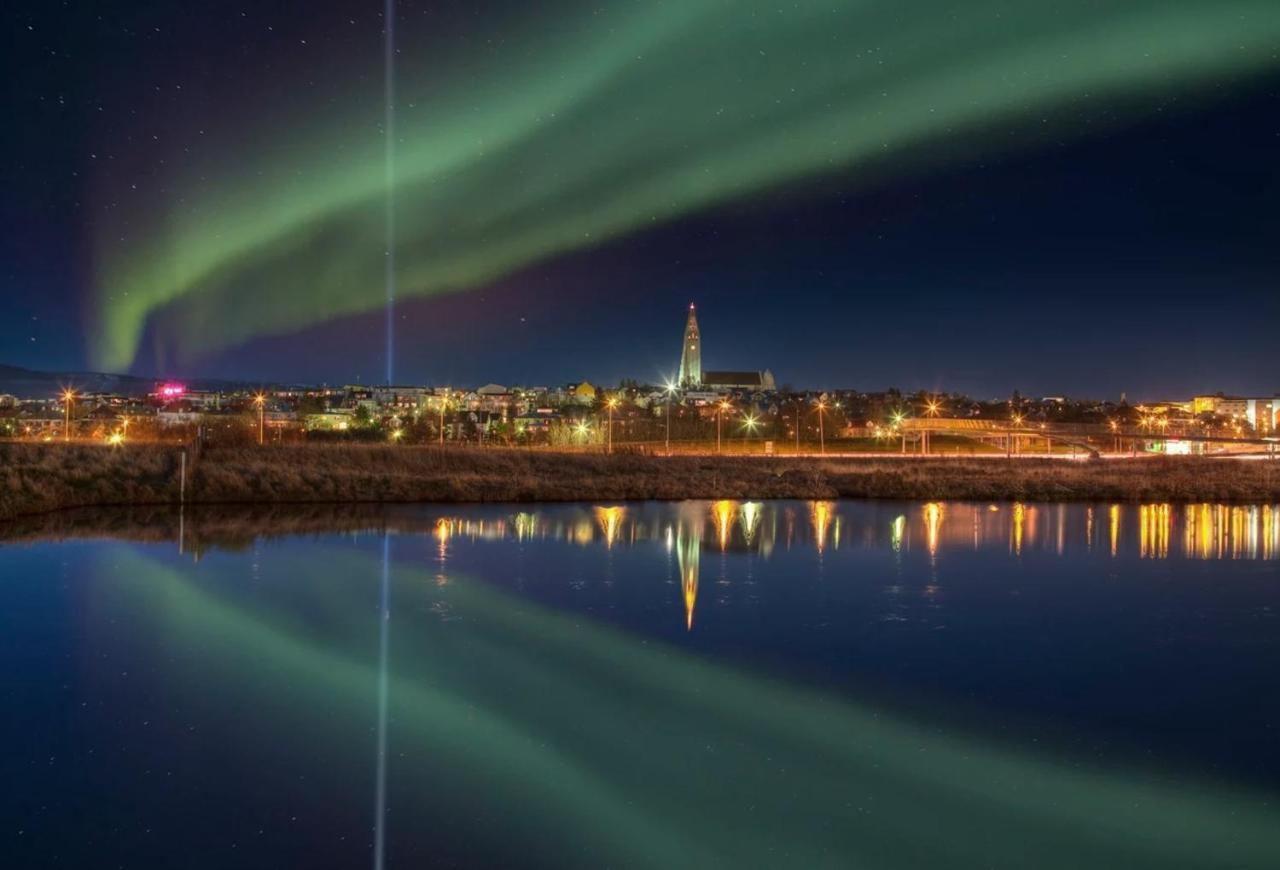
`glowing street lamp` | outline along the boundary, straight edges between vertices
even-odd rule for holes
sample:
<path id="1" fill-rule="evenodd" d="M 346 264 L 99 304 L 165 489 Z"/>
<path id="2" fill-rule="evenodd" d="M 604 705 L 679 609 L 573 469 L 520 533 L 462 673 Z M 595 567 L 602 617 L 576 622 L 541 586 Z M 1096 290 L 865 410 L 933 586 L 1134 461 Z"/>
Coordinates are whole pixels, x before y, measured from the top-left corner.
<path id="1" fill-rule="evenodd" d="M 931 399 L 926 402 L 926 412 L 927 416 L 934 418 L 938 417 L 941 409 L 941 402 L 935 399 Z"/>
<path id="2" fill-rule="evenodd" d="M 724 412 L 730 409 L 731 405 L 727 400 L 723 400 L 718 404 L 716 418 L 717 430 L 717 453 L 722 453 L 721 432 L 721 426 L 722 416 Z"/>
<path id="3" fill-rule="evenodd" d="M 448 404 L 449 388 L 446 388 L 445 394 L 437 399 L 439 410 L 439 443 L 442 448 L 444 445 L 444 432 L 445 434 L 444 422 L 445 412 Z"/>
<path id="4" fill-rule="evenodd" d="M 820 442 L 820 453 L 825 455 L 824 413 L 826 409 L 825 401 L 820 399 L 817 404 L 817 408 L 819 416 Z"/>
<path id="5" fill-rule="evenodd" d="M 258 434 L 258 442 L 260 446 L 264 444 L 265 410 L 265 395 L 260 392 L 254 395 L 253 401 L 258 410 L 259 419 Z"/>
<path id="6" fill-rule="evenodd" d="M 64 441 L 69 441 L 70 433 L 71 410 L 76 394 L 74 390 L 70 388 L 65 388 L 61 396 L 64 404 Z"/>
<path id="7" fill-rule="evenodd" d="M 667 455 L 670 456 L 670 451 L 671 405 L 674 394 L 676 391 L 676 386 L 673 382 L 667 381 L 665 387 L 665 391 L 667 395 L 666 410 L 666 441 L 665 445 Z"/>
<path id="8" fill-rule="evenodd" d="M 612 454 L 613 419 L 614 411 L 619 403 L 617 397 L 610 397 L 606 403 L 608 411 L 608 427 L 607 452 Z"/>
<path id="9" fill-rule="evenodd" d="M 744 414 L 743 426 L 744 434 L 744 443 L 755 432 L 759 424 L 758 418 L 753 414 Z"/>
<path id="10" fill-rule="evenodd" d="M 584 443 L 590 431 L 589 424 L 585 421 L 580 421 L 575 428 L 575 432 Z"/>

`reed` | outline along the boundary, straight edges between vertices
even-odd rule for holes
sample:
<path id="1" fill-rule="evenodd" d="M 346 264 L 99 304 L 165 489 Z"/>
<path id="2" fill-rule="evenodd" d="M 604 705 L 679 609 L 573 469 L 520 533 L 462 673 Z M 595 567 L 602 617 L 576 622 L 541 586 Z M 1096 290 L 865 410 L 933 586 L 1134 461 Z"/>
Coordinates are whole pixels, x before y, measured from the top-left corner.
<path id="1" fill-rule="evenodd" d="M 1122 459 L 1082 462 L 1032 458 L 922 458 L 791 459 L 770 457 L 613 455 L 512 449 L 472 449 L 341 444 L 267 447 L 222 447 L 189 454 L 186 500 L 190 503 L 312 503 L 674 500 L 700 498 L 856 498 L 950 500 L 1059 500 L 1258 502 L 1280 500 L 1280 463 L 1192 457 Z M 180 447 L 132 445 L 116 449 L 84 445 L 0 443 L 0 518 L 85 506 L 173 504 L 179 500 Z"/>

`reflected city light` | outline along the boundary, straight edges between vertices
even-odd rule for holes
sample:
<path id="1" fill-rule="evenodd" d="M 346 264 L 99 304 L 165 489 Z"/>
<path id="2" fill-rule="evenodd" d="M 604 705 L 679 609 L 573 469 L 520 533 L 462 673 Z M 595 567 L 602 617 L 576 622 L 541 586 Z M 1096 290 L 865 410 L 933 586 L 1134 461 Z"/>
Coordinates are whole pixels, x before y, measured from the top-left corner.
<path id="1" fill-rule="evenodd" d="M 727 555 L 751 553 L 763 558 L 771 557 L 777 535 L 822 554 L 849 544 L 869 549 L 883 547 L 894 553 L 909 553 L 912 539 L 923 543 L 922 553 L 940 563 L 948 553 L 979 551 L 1007 543 L 1008 554 L 1068 557 L 1077 541 L 1086 552 L 1094 552 L 1100 507 L 1017 503 L 1006 506 L 952 502 L 926 502 L 916 511 L 894 516 L 887 522 L 871 513 L 842 510 L 839 502 L 827 500 L 796 502 L 741 502 L 728 500 L 689 502 L 681 506 L 674 520 L 660 515 L 664 508 L 620 505 L 517 512 L 495 516 L 455 516 L 432 518 L 427 530 L 437 541 L 437 557 L 442 566 L 451 548 L 461 541 L 561 541 L 578 547 L 626 547 L 663 546 L 669 554 L 692 542 L 714 541 L 718 551 Z M 1280 510 L 1274 505 L 1173 505 L 1168 503 L 1118 504 L 1105 505 L 1106 553 L 1117 559 L 1130 554 L 1142 559 L 1280 559 Z"/>
<path id="2" fill-rule="evenodd" d="M 830 501 L 821 500 L 810 503 L 810 514 L 815 544 L 818 552 L 822 553 L 825 547 L 828 531 L 831 525 L 834 506 Z"/>
<path id="3" fill-rule="evenodd" d="M 713 504 L 711 510 L 712 521 L 715 527 L 717 540 L 721 551 L 727 550 L 731 537 L 733 524 L 736 513 L 736 503 L 728 500 L 720 500 Z"/>
<path id="4" fill-rule="evenodd" d="M 1158 505 L 1143 505 L 1139 507 L 1139 550 L 1141 558 L 1153 558 L 1160 559 L 1167 558 L 1170 532 L 1172 520 L 1170 507 L 1167 503 Z"/>
<path id="5" fill-rule="evenodd" d="M 762 509 L 761 502 L 744 502 L 740 508 L 741 524 L 746 545 L 749 549 L 754 547 L 757 533 L 760 525 Z"/>
<path id="6" fill-rule="evenodd" d="M 926 526 L 928 548 L 930 556 L 937 556 L 939 536 L 943 514 L 943 506 L 935 502 L 930 502 L 923 507 L 923 515 Z"/>
<path id="7" fill-rule="evenodd" d="M 906 516 L 900 515 L 892 521 L 890 526 L 891 546 L 892 550 L 896 553 L 901 551 L 906 524 Z"/>
<path id="8" fill-rule="evenodd" d="M 617 539 L 622 520 L 625 515 L 625 508 L 618 506 L 594 507 L 597 522 L 605 539 L 606 547 L 611 548 Z"/>

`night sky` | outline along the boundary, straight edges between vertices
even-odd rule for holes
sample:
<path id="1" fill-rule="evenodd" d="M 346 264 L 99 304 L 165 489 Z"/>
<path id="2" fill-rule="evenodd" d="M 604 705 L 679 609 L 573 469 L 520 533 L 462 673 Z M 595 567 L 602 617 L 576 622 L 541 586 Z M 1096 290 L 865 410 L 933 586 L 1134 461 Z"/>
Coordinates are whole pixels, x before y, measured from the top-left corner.
<path id="1" fill-rule="evenodd" d="M 6 131 L 1 138 L 0 363 L 43 369 L 341 383 L 387 379 L 386 275 L 394 276 L 396 382 L 544 384 L 674 376 L 687 303 L 698 303 L 707 369 L 772 369 L 780 385 L 951 390 L 973 393 L 1158 398 L 1210 391 L 1271 395 L 1280 386 L 1280 3 L 1239 0 L 1096 2 L 763 3 L 752 0 L 395 4 L 393 94 L 386 93 L 383 2 L 49 2 L 7 4 L 2 16 Z"/>

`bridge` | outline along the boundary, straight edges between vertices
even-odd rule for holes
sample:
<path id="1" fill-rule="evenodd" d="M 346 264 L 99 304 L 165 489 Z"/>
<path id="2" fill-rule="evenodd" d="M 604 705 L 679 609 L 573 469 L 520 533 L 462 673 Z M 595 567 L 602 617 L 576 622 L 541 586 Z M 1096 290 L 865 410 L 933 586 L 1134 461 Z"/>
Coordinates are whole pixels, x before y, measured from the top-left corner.
<path id="1" fill-rule="evenodd" d="M 1175 441 L 1265 448 L 1275 454 L 1280 436 L 1251 437 L 1207 434 L 1200 431 L 1189 431 L 1186 426 L 1144 427 L 1122 427 L 1107 423 L 1062 423 L 1046 422 L 1031 424 L 1026 422 L 932 417 L 904 419 L 896 426 L 903 436 L 913 432 L 920 439 L 922 452 L 928 452 L 929 435 L 936 433 L 961 436 L 976 440 L 997 441 L 1010 453 L 1017 453 L 1026 440 L 1044 440 L 1047 451 L 1051 451 L 1054 441 L 1096 454 L 1100 452 L 1100 445 L 1110 445 L 1115 452 L 1137 452 L 1139 443 Z"/>

